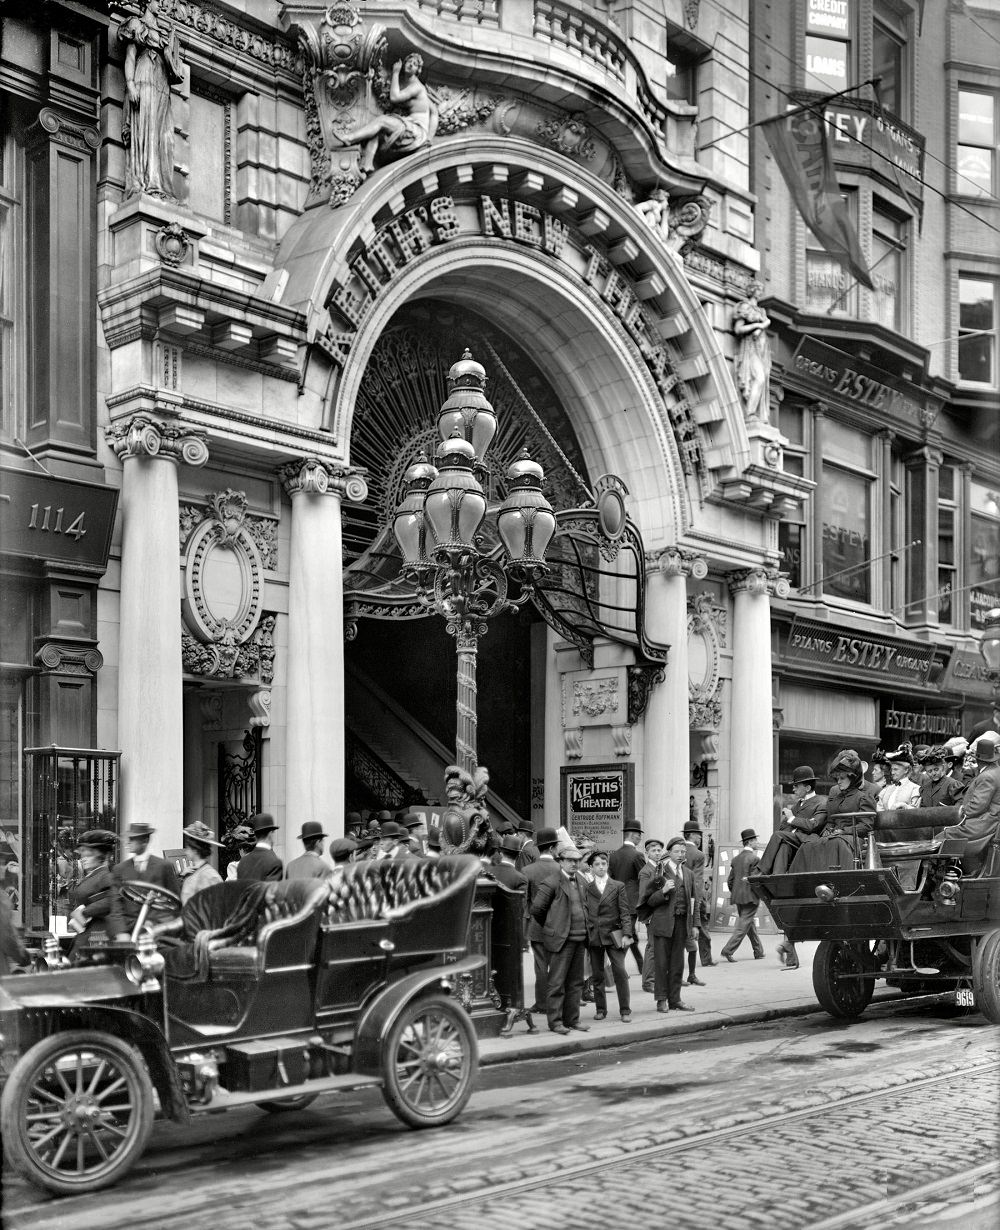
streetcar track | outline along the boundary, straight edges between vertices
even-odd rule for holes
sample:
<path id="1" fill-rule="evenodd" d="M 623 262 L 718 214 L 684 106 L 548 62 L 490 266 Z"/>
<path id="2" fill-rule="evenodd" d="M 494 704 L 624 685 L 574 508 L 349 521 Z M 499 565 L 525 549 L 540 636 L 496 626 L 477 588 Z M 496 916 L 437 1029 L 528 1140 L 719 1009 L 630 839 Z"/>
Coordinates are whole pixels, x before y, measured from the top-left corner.
<path id="1" fill-rule="evenodd" d="M 875 1225 L 883 1224 L 881 1219 L 906 1206 L 946 1192 L 954 1188 L 998 1172 L 1000 1163 L 995 1159 L 980 1165 L 910 1189 L 905 1193 L 868 1204 L 817 1222 L 810 1223 L 804 1230 L 843 1230 L 854 1225 L 861 1219 L 879 1218 Z"/>
<path id="2" fill-rule="evenodd" d="M 532 1178 L 491 1185 L 483 1189 L 410 1206 L 405 1209 L 338 1224 L 337 1230 L 375 1230 L 379 1227 L 398 1225 L 446 1210 L 533 1191 L 551 1184 L 570 1182 L 607 1169 L 609 1162 L 607 1157 L 561 1168 L 555 1174 L 549 1173 Z M 677 1154 L 751 1133 L 760 1133 L 770 1128 L 783 1126 L 815 1115 L 816 1105 L 807 1108 L 758 1118 L 727 1129 L 719 1129 L 678 1140 L 636 1149 L 613 1159 L 616 1165 L 631 1164 L 670 1154 Z M 838 1099 L 835 1105 L 838 1110 L 901 1093 L 908 1093 L 944 1082 L 1000 1070 L 1000 1062 L 993 1062 Z M 848 1225 L 851 1214 L 846 1214 L 829 1225 Z M 806 1230 L 819 1230 L 818 1224 Z M 855 1209 L 853 1217 L 864 1211 Z M 136 1222 L 136 1227 L 151 1223 Z M 905 1199 L 913 1199 L 910 1192 Z"/>

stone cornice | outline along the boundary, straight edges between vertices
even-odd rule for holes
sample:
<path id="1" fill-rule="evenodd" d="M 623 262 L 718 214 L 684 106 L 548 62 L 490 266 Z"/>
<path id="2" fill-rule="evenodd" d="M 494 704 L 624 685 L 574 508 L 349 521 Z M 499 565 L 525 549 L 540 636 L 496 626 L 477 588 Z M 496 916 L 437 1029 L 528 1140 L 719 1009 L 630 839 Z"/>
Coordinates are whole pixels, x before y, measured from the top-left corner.
<path id="1" fill-rule="evenodd" d="M 203 466 L 209 458 L 208 444 L 204 436 L 179 423 L 159 421 L 144 413 L 139 413 L 130 418 L 117 421 L 105 427 L 106 439 L 121 460 L 133 457 L 160 458 L 197 467 Z"/>
<path id="2" fill-rule="evenodd" d="M 368 494 L 368 487 L 361 470 L 353 467 L 325 462 L 315 457 L 311 457 L 286 464 L 278 469 L 278 476 L 290 498 L 300 494 L 319 495 L 337 495 L 352 503 L 363 503 Z"/>

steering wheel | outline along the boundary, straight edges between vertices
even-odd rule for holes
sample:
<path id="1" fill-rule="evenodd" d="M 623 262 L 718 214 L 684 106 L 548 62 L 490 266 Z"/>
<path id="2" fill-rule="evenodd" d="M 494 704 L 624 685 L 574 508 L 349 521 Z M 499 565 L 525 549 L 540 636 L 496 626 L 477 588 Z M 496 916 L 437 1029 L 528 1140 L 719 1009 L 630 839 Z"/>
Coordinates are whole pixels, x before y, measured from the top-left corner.
<path id="1" fill-rule="evenodd" d="M 180 912 L 182 904 L 179 895 L 161 886 L 138 880 L 123 881 L 119 886 L 120 895 L 127 900 L 141 906 L 146 904 L 152 909 Z"/>

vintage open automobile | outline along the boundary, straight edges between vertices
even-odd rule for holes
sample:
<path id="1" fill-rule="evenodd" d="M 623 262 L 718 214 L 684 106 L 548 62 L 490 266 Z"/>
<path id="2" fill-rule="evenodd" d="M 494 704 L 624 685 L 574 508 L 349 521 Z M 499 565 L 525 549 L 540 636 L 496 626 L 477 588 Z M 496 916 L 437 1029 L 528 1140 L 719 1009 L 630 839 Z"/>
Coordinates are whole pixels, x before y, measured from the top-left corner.
<path id="1" fill-rule="evenodd" d="M 7 1160 L 30 1181 L 59 1195 L 93 1191 L 118 1181 L 144 1152 L 156 1113 L 182 1123 L 192 1114 L 254 1103 L 270 1111 L 299 1109 L 323 1092 L 378 1085 L 392 1111 L 411 1128 L 446 1124 L 458 1115 L 470 1096 L 478 1064 L 477 1042 L 469 1015 L 457 996 L 486 957 L 465 955 L 480 860 L 459 855 L 435 860 L 376 861 L 349 866 L 342 878 L 263 884 L 227 881 L 192 896 L 159 942 L 147 924 L 150 909 L 180 906 L 173 894 L 141 882 L 122 888 L 137 910 L 131 941 L 92 943 L 79 964 L 68 965 L 53 936 L 35 971 L 0 979 L 0 1118 Z"/>
<path id="2" fill-rule="evenodd" d="M 820 940 L 813 962 L 813 985 L 819 1003 L 832 1017 L 857 1018 L 871 1001 L 877 980 L 913 993 L 950 992 L 959 1005 L 978 1008 L 991 1022 L 1000 1024 L 1000 832 L 972 841 L 939 838 L 941 829 L 958 821 L 958 808 L 941 806 L 879 812 L 868 838 L 855 840 L 860 853 L 854 868 L 832 871 L 752 876 L 752 885 L 776 922 L 792 941 Z"/>

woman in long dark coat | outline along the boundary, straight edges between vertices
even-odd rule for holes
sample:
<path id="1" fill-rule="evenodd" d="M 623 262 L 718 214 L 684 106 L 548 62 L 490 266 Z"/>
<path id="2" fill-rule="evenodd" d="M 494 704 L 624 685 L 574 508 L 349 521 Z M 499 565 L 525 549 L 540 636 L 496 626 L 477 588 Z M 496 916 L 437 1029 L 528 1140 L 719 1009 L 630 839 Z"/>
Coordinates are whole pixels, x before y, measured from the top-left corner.
<path id="1" fill-rule="evenodd" d="M 69 928 L 78 935 L 71 952 L 77 956 L 87 936 L 95 938 L 102 935 L 111 941 L 128 934 L 127 923 L 121 912 L 117 883 L 112 873 L 113 854 L 117 840 L 116 835 L 108 830 L 95 829 L 84 832 L 77 841 L 84 876 L 69 889 Z"/>
<path id="2" fill-rule="evenodd" d="M 789 869 L 789 873 L 850 869 L 854 867 L 857 847 L 853 837 L 855 832 L 860 842 L 872 830 L 876 809 L 875 803 L 863 786 L 863 765 L 857 753 L 850 748 L 839 752 L 830 766 L 830 775 L 838 788 L 829 795 L 826 822 L 818 834 L 818 839 L 801 846 Z M 848 819 L 850 813 L 866 813 Z"/>

